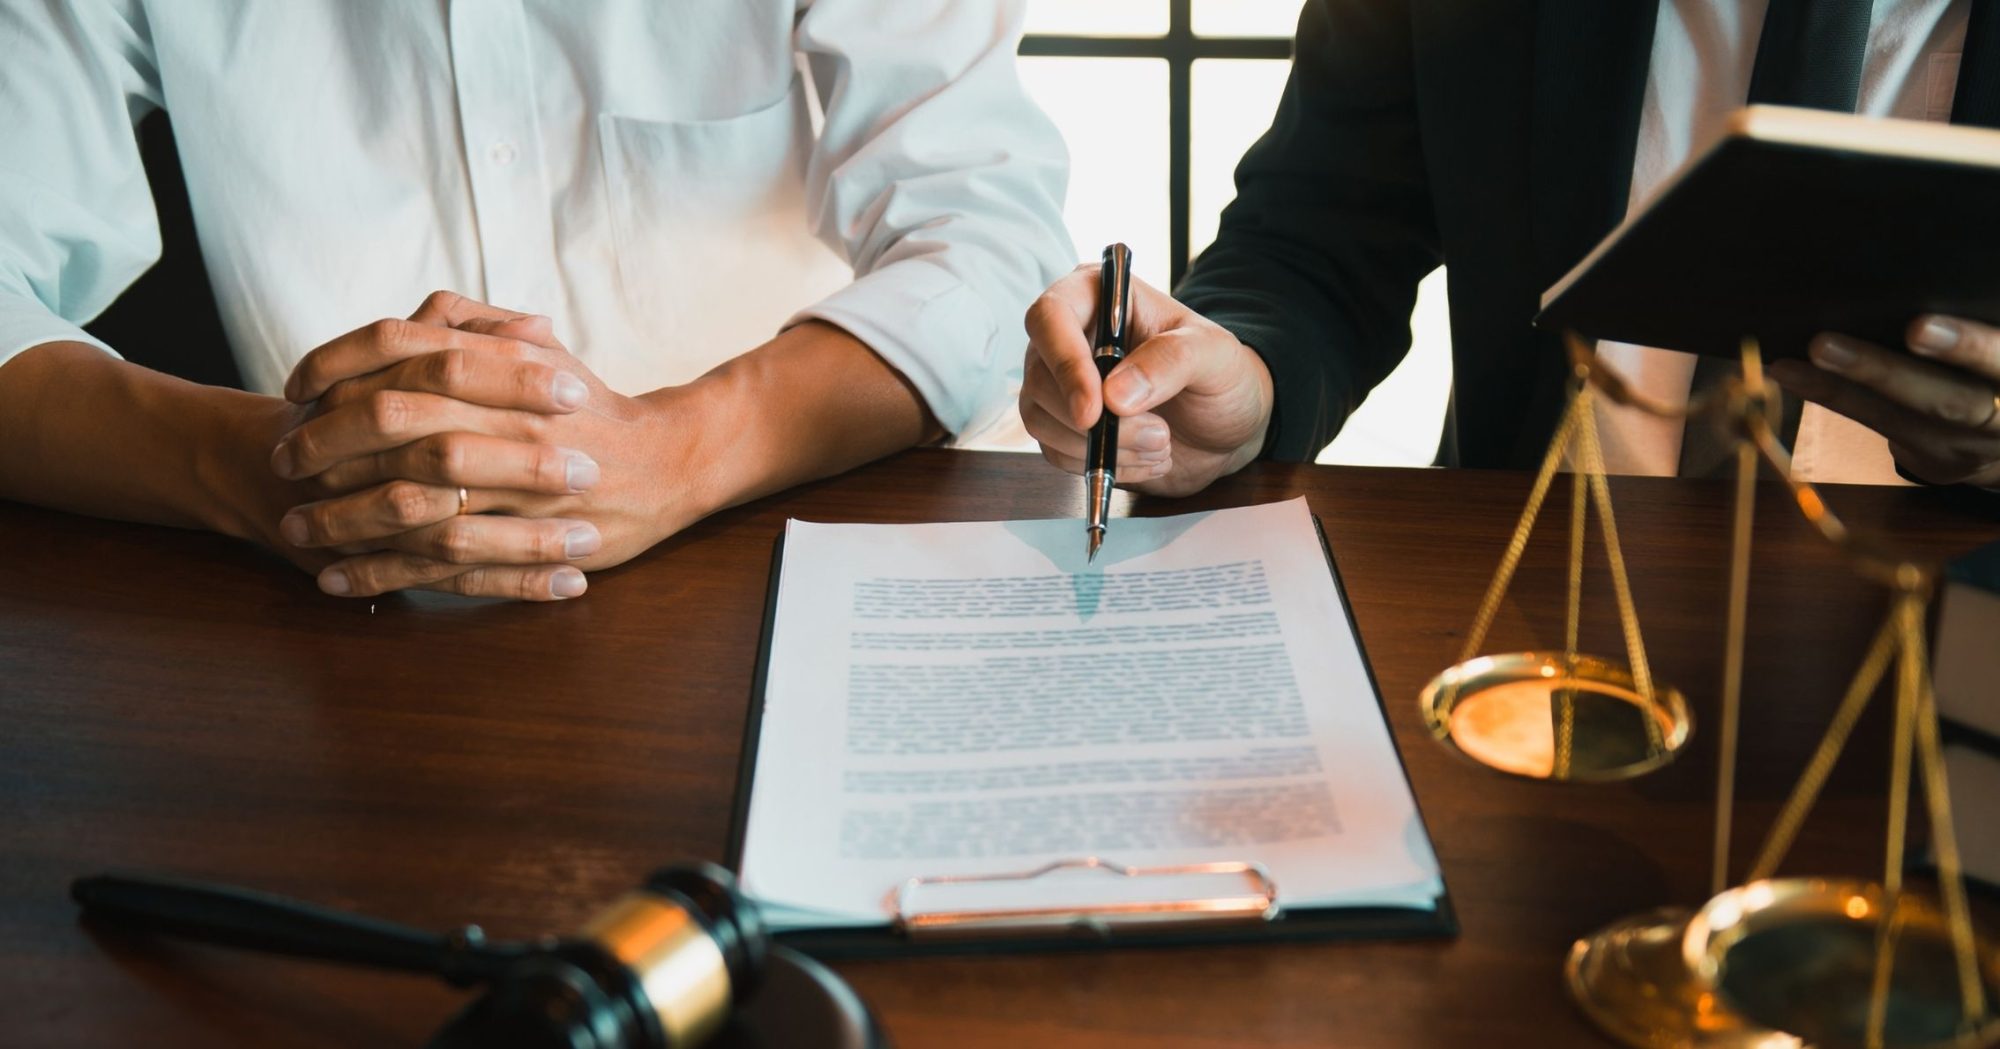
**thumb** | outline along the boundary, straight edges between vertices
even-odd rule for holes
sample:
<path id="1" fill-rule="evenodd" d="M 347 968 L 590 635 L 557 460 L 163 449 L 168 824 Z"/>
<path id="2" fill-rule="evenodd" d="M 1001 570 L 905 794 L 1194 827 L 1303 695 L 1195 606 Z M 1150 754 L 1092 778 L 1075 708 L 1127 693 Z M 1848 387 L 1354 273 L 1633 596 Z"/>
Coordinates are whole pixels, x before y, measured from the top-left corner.
<path id="1" fill-rule="evenodd" d="M 431 293 L 408 319 L 415 322 L 438 326 L 463 327 L 471 320 L 493 321 L 520 318 L 529 315 L 488 304 L 452 291 L 440 290 Z"/>
<path id="2" fill-rule="evenodd" d="M 1135 349 L 1106 378 L 1104 385 L 1105 402 L 1117 415 L 1128 416 L 1153 409 L 1185 391 L 1208 395 L 1221 394 L 1253 379 L 1244 362 L 1240 344 L 1220 329 L 1213 330 L 1191 327 L 1176 327 L 1149 338 Z"/>
<path id="3" fill-rule="evenodd" d="M 479 317 L 464 320 L 454 325 L 461 330 L 476 333 L 528 342 L 547 348 L 558 348 L 559 344 L 553 335 L 552 322 L 549 317 L 541 315 L 516 315 L 503 318 Z"/>

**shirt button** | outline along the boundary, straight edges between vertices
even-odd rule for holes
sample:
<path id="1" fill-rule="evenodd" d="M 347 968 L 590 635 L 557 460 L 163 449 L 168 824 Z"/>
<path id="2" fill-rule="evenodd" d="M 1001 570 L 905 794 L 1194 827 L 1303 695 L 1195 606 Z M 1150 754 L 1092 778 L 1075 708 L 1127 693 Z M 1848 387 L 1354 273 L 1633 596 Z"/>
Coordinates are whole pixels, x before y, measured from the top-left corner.
<path id="1" fill-rule="evenodd" d="M 489 157 L 492 163 L 498 166 L 507 166 L 512 164 L 517 156 L 516 147 L 510 142 L 503 141 L 492 146 L 489 151 Z"/>

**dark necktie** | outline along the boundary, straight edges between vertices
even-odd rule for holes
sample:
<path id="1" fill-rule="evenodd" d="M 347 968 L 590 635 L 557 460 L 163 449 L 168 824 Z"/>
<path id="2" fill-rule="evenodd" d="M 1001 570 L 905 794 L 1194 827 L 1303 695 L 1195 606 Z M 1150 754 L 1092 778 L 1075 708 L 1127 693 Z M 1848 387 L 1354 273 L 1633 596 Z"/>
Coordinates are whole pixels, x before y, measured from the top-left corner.
<path id="1" fill-rule="evenodd" d="M 1748 96 L 1750 104 L 1768 104 L 1853 112 L 1858 100 L 1872 10 L 1872 0 L 1771 0 L 1764 22 Z"/>
<path id="2" fill-rule="evenodd" d="M 1955 93 L 1952 118 L 1954 123 L 2000 129 L 2000 0 L 1973 0 L 1969 15 L 1967 37 Z"/>
<path id="3" fill-rule="evenodd" d="M 1853 112 L 1858 99 L 1872 12 L 1872 0 L 1771 0 L 1761 32 L 1748 99 L 1751 104 L 1768 104 Z M 1705 419 L 1692 420 L 1684 432 L 1679 467 L 1680 476 L 1719 477 L 1733 462 L 1733 438 Z M 1691 399 L 1721 387 L 1737 369 L 1736 361 L 1704 355 L 1698 358 L 1690 392 Z M 1796 398 L 1777 391 L 1781 416 L 1780 439 L 1789 446 L 1795 441 L 1801 407 Z"/>

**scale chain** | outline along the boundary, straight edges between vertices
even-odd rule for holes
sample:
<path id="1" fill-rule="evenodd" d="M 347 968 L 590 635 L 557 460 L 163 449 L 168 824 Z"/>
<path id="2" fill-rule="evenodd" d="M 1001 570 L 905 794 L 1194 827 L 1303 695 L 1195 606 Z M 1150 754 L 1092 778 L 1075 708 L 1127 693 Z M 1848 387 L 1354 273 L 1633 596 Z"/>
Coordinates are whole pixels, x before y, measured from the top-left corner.
<path id="1" fill-rule="evenodd" d="M 1580 422 L 1578 435 L 1586 465 L 1586 471 L 1604 538 L 1614 591 L 1634 682 L 1644 702 L 1645 722 L 1650 751 L 1656 753 L 1663 745 L 1657 718 L 1652 713 L 1655 701 L 1653 683 L 1616 526 L 1595 421 L 1593 416 Z M 1578 400 L 1589 410 L 1587 385 Z"/>
<path id="2" fill-rule="evenodd" d="M 1469 661 L 1477 655 L 1492 624 L 1511 579 L 1525 551 L 1526 545 L 1555 473 L 1560 465 L 1571 434 L 1576 430 L 1579 418 L 1579 400 L 1573 399 L 1561 422 L 1532 488 L 1526 506 L 1479 608 L 1460 657 L 1460 662 Z"/>
<path id="3" fill-rule="evenodd" d="M 1585 543 L 1587 528 L 1587 479 L 1573 452 L 1569 456 L 1572 475 L 1569 577 L 1564 656 L 1564 680 L 1573 680 L 1577 665 Z M 1559 779 L 1568 779 L 1573 759 L 1576 706 L 1574 689 L 1567 686 L 1555 692 L 1557 711 L 1553 775 Z"/>
<path id="4" fill-rule="evenodd" d="M 1979 975 L 1969 903 L 1967 899 L 1939 735 L 1937 711 L 1921 635 L 1916 610 L 1905 622 L 1919 686 L 1916 732 L 1918 765 L 1932 828 L 1932 842 L 1957 964 L 1964 1024 L 1970 1025 L 1986 1013 L 1985 993 Z"/>

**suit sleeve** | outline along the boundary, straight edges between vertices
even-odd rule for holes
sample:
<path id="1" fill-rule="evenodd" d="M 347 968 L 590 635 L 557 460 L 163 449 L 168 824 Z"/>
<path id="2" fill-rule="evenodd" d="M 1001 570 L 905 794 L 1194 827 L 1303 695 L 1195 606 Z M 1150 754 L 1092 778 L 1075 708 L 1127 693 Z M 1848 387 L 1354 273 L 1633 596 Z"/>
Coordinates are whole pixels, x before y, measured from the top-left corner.
<path id="1" fill-rule="evenodd" d="M 1198 258 L 1177 291 L 1182 301 L 1228 329 L 1260 355 L 1273 375 L 1277 403 L 1263 455 L 1282 460 L 1310 460 L 1331 440 L 1354 409 L 1407 353 L 1417 283 L 1443 260 L 1419 135 L 1408 0 L 1308 0 L 1300 17 L 1293 68 L 1272 125 L 1245 155 L 1236 171 L 1237 197 L 1223 213 L 1216 242 Z"/>

